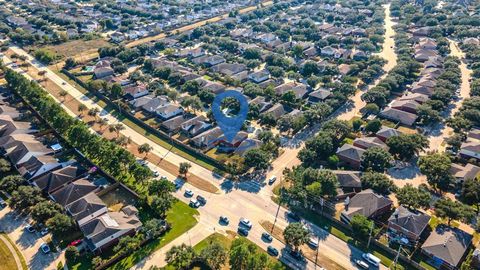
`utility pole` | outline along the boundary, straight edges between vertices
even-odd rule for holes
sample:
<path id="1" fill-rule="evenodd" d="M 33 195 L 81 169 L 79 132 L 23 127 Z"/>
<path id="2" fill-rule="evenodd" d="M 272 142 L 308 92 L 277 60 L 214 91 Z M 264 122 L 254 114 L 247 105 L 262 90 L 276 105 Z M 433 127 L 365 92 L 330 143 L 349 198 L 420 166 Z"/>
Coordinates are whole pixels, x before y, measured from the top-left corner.
<path id="1" fill-rule="evenodd" d="M 369 237 L 367 245 L 367 250 L 368 250 L 370 243 L 372 235 L 374 224 L 374 222 L 372 222 L 372 226 L 370 228 Z"/>
<path id="2" fill-rule="evenodd" d="M 274 222 L 272 226 L 271 233 L 273 233 L 274 228 L 277 221 L 278 216 L 281 205 L 283 201 L 284 193 L 284 187 L 281 187 L 280 190 L 280 199 L 278 205 L 277 211 L 276 213 Z"/>
<path id="3" fill-rule="evenodd" d="M 400 253 L 401 247 L 402 247 L 400 243 L 398 250 L 397 251 L 396 257 L 395 255 L 394 264 L 393 262 L 394 268 L 392 269 L 396 269 L 397 267 L 398 260 Z"/>

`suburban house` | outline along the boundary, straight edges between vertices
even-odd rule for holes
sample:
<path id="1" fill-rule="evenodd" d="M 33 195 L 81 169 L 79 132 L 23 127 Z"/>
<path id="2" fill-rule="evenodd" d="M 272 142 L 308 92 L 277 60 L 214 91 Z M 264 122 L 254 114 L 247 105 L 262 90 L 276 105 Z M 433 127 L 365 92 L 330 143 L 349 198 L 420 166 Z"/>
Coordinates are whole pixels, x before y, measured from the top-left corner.
<path id="1" fill-rule="evenodd" d="M 258 106 L 259 110 L 260 114 L 261 113 L 268 109 L 272 106 L 272 103 L 270 101 L 266 101 L 266 98 L 262 96 L 258 96 L 253 99 L 249 101 L 249 106 L 254 105 Z"/>
<path id="2" fill-rule="evenodd" d="M 468 179 L 476 179 L 480 172 L 480 167 L 477 166 L 472 164 L 468 163 L 465 165 L 458 164 L 456 163 L 452 163 L 451 165 L 450 172 L 455 178 L 457 182 L 457 183 L 461 183 Z"/>
<path id="3" fill-rule="evenodd" d="M 384 118 L 395 122 L 398 122 L 406 126 L 413 126 L 413 125 L 418 117 L 416 114 L 411 113 L 396 109 L 389 107 L 387 107 L 381 111 L 379 115 Z"/>
<path id="4" fill-rule="evenodd" d="M 44 155 L 42 156 L 32 156 L 30 159 L 23 163 L 18 165 L 17 169 L 22 176 L 23 177 L 28 180 L 28 179 L 48 173 L 50 171 L 58 169 L 62 167 L 62 165 L 55 157 L 48 155 Z"/>
<path id="5" fill-rule="evenodd" d="M 73 182 L 68 183 L 61 188 L 49 194 L 52 200 L 56 202 L 65 207 L 86 195 L 96 190 L 97 187 L 85 179 L 80 179 Z"/>
<path id="6" fill-rule="evenodd" d="M 430 98 L 426 95 L 418 93 L 409 93 L 397 99 L 399 101 L 414 101 L 420 104 L 422 104 L 429 100 Z"/>
<path id="7" fill-rule="evenodd" d="M 357 138 L 353 141 L 353 145 L 355 146 L 366 150 L 372 147 L 378 147 L 383 149 L 388 150 L 388 146 L 380 139 L 376 137 L 359 137 L 361 138 Z"/>
<path id="8" fill-rule="evenodd" d="M 480 160 L 480 141 L 478 140 L 466 140 L 468 141 L 462 143 L 461 147 L 459 152 L 460 156 L 466 159 L 474 158 L 475 159 Z"/>
<path id="9" fill-rule="evenodd" d="M 97 79 L 103 79 L 107 77 L 112 76 L 114 75 L 114 71 L 112 68 L 108 67 L 101 67 L 99 68 L 95 68 L 93 72 L 94 74 L 94 78 Z"/>
<path id="10" fill-rule="evenodd" d="M 246 65 L 242 64 L 234 63 L 223 63 L 212 67 L 211 69 L 212 71 L 220 73 L 224 75 L 231 76 L 246 70 L 247 69 Z"/>
<path id="11" fill-rule="evenodd" d="M 109 212 L 99 216 L 83 224 L 80 228 L 85 236 L 87 246 L 90 251 L 97 253 L 101 252 L 107 248 L 117 243 L 120 238 L 127 235 L 133 235 L 140 229 L 142 224 L 137 216 L 137 212 L 128 210 L 133 206 L 126 206 L 119 212 Z"/>
<path id="12" fill-rule="evenodd" d="M 263 70 L 259 71 L 252 73 L 248 75 L 248 79 L 252 81 L 253 82 L 257 83 L 261 83 L 270 79 L 270 73 L 266 70 Z"/>
<path id="13" fill-rule="evenodd" d="M 172 103 L 156 108 L 155 111 L 156 115 L 165 120 L 181 114 L 183 113 L 183 109 L 180 105 L 176 104 L 170 104 Z"/>
<path id="14" fill-rule="evenodd" d="M 16 167 L 21 164 L 27 161 L 32 157 L 46 155 L 53 153 L 53 151 L 45 146 L 41 143 L 37 141 L 38 142 L 28 142 L 16 141 L 6 147 L 9 147 L 5 149 L 5 154 Z"/>
<path id="15" fill-rule="evenodd" d="M 67 212 L 76 220 L 79 226 L 81 226 L 86 223 L 108 212 L 108 210 L 104 202 L 93 192 L 91 192 L 78 200 L 72 203 L 66 207 Z"/>
<path id="16" fill-rule="evenodd" d="M 282 116 L 287 113 L 287 109 L 283 104 L 279 103 L 277 103 L 263 113 L 267 114 L 271 114 L 273 117 L 273 119 L 277 120 Z"/>
<path id="17" fill-rule="evenodd" d="M 390 211 L 392 205 L 392 201 L 386 197 L 375 193 L 370 189 L 368 189 L 358 193 L 350 199 L 345 200 L 345 210 L 342 211 L 341 216 L 341 220 L 345 222 L 345 223 L 349 223 L 351 219 L 354 215 L 362 215 L 369 218 L 373 218 L 383 214 Z"/>
<path id="18" fill-rule="evenodd" d="M 149 94 L 149 92 L 146 86 L 147 85 L 141 84 L 139 85 L 134 85 L 128 86 L 123 88 L 124 96 L 126 99 L 130 100 L 142 97 L 143 96 L 145 96 Z"/>
<path id="19" fill-rule="evenodd" d="M 274 89 L 276 94 L 280 96 L 290 91 L 291 91 L 295 94 L 295 98 L 300 99 L 301 99 L 306 95 L 308 91 L 307 89 L 307 85 L 294 82 L 289 82 L 276 87 Z"/>
<path id="20" fill-rule="evenodd" d="M 324 89 L 318 89 L 308 94 L 308 102 L 313 103 L 317 103 L 325 100 L 332 95 L 332 92 L 328 90 Z"/>
<path id="21" fill-rule="evenodd" d="M 415 114 L 417 113 L 417 109 L 421 104 L 417 102 L 414 100 L 404 100 L 396 99 L 398 100 L 394 100 L 390 105 L 390 107 L 395 109 L 410 113 Z"/>
<path id="22" fill-rule="evenodd" d="M 176 116 L 165 121 L 164 120 L 160 126 L 160 127 L 167 132 L 170 133 L 176 132 L 181 129 L 181 127 L 182 123 L 183 123 L 189 119 L 191 119 L 191 116 L 188 114 L 181 114 L 183 115 Z"/>
<path id="23" fill-rule="evenodd" d="M 253 149 L 258 148 L 264 143 L 261 141 L 256 139 L 252 139 L 248 138 L 244 140 L 243 140 L 234 151 L 234 153 L 240 156 L 243 156 L 247 151 Z"/>
<path id="24" fill-rule="evenodd" d="M 37 132 L 32 126 L 31 123 L 26 122 L 14 121 L 11 116 L 7 115 L 0 115 L 0 137 L 2 137 L 14 134 L 31 134 Z"/>
<path id="25" fill-rule="evenodd" d="M 212 123 L 208 123 L 208 119 L 204 116 L 200 115 L 185 121 L 181 125 L 181 131 L 190 137 L 193 137 L 208 129 L 212 127 Z"/>
<path id="26" fill-rule="evenodd" d="M 205 148 L 209 149 L 215 146 L 219 143 L 219 138 L 222 134 L 223 136 L 223 131 L 218 127 L 214 127 L 216 128 L 210 129 L 198 135 L 191 139 L 191 143 L 195 146 L 199 148 Z"/>
<path id="27" fill-rule="evenodd" d="M 402 134 L 403 133 L 398 130 L 393 128 L 387 127 L 383 127 L 375 134 L 377 138 L 378 138 L 384 142 L 386 142 L 388 138 L 395 136 L 398 136 Z"/>
<path id="28" fill-rule="evenodd" d="M 335 174 L 339 183 L 339 190 L 337 190 L 338 194 L 336 199 L 342 199 L 348 196 L 353 196 L 356 192 L 360 192 L 362 187 L 360 176 L 361 176 L 361 172 L 359 171 L 334 170 L 333 170 L 332 172 Z"/>
<path id="29" fill-rule="evenodd" d="M 388 220 L 388 227 L 389 233 L 391 237 L 397 240 L 404 238 L 408 239 L 409 242 L 413 244 L 417 242 L 425 229 L 428 225 L 431 217 L 426 214 L 416 210 L 412 210 L 407 208 L 403 206 L 399 206 L 391 216 Z"/>
<path id="30" fill-rule="evenodd" d="M 70 165 L 50 172 L 37 177 L 32 178 L 28 181 L 33 185 L 36 186 L 45 193 L 49 194 L 54 192 L 75 180 L 85 175 L 87 171 L 83 167 L 75 165 Z"/>
<path id="31" fill-rule="evenodd" d="M 436 228 L 425 241 L 421 248 L 421 252 L 433 259 L 434 265 L 437 269 L 441 268 L 450 269 L 458 269 L 458 267 L 461 263 L 466 255 L 466 251 L 470 248 L 473 236 L 457 228 L 449 227 L 445 225 L 438 225 Z"/>
<path id="32" fill-rule="evenodd" d="M 350 167 L 355 169 L 359 169 L 361 165 L 361 160 L 363 153 L 367 150 L 352 145 L 350 144 L 345 144 L 337 150 L 336 154 L 340 160 L 342 162 L 346 164 Z"/>
<path id="33" fill-rule="evenodd" d="M 244 140 L 248 138 L 248 133 L 244 131 L 239 131 L 231 141 L 228 141 L 226 137 L 223 134 L 219 139 L 218 138 L 220 147 L 226 147 L 228 152 L 232 150 L 232 148 L 235 148 L 239 146 Z"/>

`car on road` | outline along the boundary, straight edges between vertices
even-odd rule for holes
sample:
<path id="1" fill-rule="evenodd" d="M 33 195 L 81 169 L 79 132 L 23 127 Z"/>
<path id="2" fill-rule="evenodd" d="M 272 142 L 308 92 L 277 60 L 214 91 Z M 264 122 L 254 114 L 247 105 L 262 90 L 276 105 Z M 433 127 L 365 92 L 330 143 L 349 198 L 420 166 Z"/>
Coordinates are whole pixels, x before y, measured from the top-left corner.
<path id="1" fill-rule="evenodd" d="M 356 265 L 363 269 L 369 269 L 369 266 L 365 261 L 361 260 L 355 260 Z"/>
<path id="2" fill-rule="evenodd" d="M 305 259 L 301 251 L 290 250 L 289 254 L 296 260 L 301 261 L 305 260 Z"/>
<path id="3" fill-rule="evenodd" d="M 66 82 L 62 82 L 62 85 L 66 85 Z"/>
<path id="4" fill-rule="evenodd" d="M 262 234 L 262 239 L 266 240 L 268 242 L 272 242 L 273 238 L 272 237 L 269 233 L 265 232 L 263 233 Z"/>
<path id="5" fill-rule="evenodd" d="M 367 262 L 377 267 L 380 265 L 381 260 L 377 257 L 370 253 L 364 253 L 362 256 Z"/>
<path id="6" fill-rule="evenodd" d="M 194 192 L 192 190 L 188 189 L 186 189 L 184 194 L 185 194 L 186 197 L 193 197 L 194 196 Z"/>
<path id="7" fill-rule="evenodd" d="M 145 160 L 143 159 L 139 159 L 138 158 L 137 163 L 143 166 L 147 166 L 147 164 Z"/>
<path id="8" fill-rule="evenodd" d="M 204 196 L 199 195 L 198 194 L 196 198 L 197 200 L 201 205 L 205 205 L 207 202 L 206 198 L 202 197 Z"/>
<path id="9" fill-rule="evenodd" d="M 32 225 L 28 224 L 25 226 L 25 228 L 28 232 L 32 233 L 36 231 L 34 227 Z"/>
<path id="10" fill-rule="evenodd" d="M 310 238 L 308 242 L 307 241 L 308 246 L 312 248 L 313 249 L 318 249 L 318 241 L 316 239 L 312 238 Z"/>
<path id="11" fill-rule="evenodd" d="M 277 177 L 275 176 L 273 176 L 269 178 L 268 183 L 270 185 L 272 185 L 277 179 Z"/>
<path id="12" fill-rule="evenodd" d="M 68 246 L 76 246 L 80 245 L 83 241 L 82 239 L 77 239 L 79 240 L 75 240 L 71 242 Z"/>
<path id="13" fill-rule="evenodd" d="M 301 217 L 298 215 L 292 212 L 288 212 L 287 215 L 288 218 L 296 222 L 300 222 L 301 221 Z"/>
<path id="14" fill-rule="evenodd" d="M 161 174 L 157 171 L 154 171 L 153 174 L 154 177 L 159 177 L 160 175 Z"/>
<path id="15" fill-rule="evenodd" d="M 249 232 L 248 229 L 241 227 L 238 228 L 238 233 L 241 235 L 246 237 L 246 235 L 247 237 Z"/>
<path id="16" fill-rule="evenodd" d="M 219 218 L 220 223 L 227 225 L 229 224 L 229 220 L 228 217 L 224 216 L 220 216 L 220 220 Z"/>
<path id="17" fill-rule="evenodd" d="M 42 251 L 42 252 L 46 254 L 50 252 L 50 247 L 47 245 L 49 244 L 43 243 L 40 247 Z"/>
<path id="18" fill-rule="evenodd" d="M 189 205 L 194 208 L 196 208 L 200 207 L 200 203 L 196 200 L 195 199 L 191 199 Z"/>
<path id="19" fill-rule="evenodd" d="M 177 190 L 181 188 L 182 187 L 182 183 L 178 182 L 173 183 L 175 184 L 175 189 Z"/>
<path id="20" fill-rule="evenodd" d="M 0 200 L 0 207 L 2 207 L 2 208 L 7 206 L 7 204 L 1 197 Z"/>
<path id="21" fill-rule="evenodd" d="M 267 253 L 275 257 L 278 256 L 279 252 L 277 249 L 272 246 L 268 246 L 267 249 Z"/>
<path id="22" fill-rule="evenodd" d="M 245 218 L 241 218 L 240 220 L 240 224 L 248 228 L 249 229 L 251 229 L 253 225 L 252 225 L 251 221 Z"/>
<path id="23" fill-rule="evenodd" d="M 40 232 L 41 236 L 44 236 L 48 234 L 49 232 L 48 228 L 43 228 Z"/>

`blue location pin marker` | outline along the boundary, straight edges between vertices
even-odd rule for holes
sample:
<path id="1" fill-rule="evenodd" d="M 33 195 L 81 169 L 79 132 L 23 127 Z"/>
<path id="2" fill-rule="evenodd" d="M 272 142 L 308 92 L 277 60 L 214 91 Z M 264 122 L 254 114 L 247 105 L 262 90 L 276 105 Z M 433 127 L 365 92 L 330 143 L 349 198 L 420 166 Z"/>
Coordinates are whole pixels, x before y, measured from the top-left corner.
<path id="1" fill-rule="evenodd" d="M 228 90 L 216 96 L 212 104 L 212 112 L 215 119 L 219 126 L 222 130 L 228 142 L 232 142 L 236 135 L 240 130 L 243 124 L 247 117 L 248 111 L 248 102 L 244 95 L 238 91 L 232 90 Z M 222 112 L 221 107 L 221 103 L 226 97 L 231 97 L 236 99 L 240 105 L 240 109 L 238 113 L 235 117 L 231 117 L 227 116 Z"/>

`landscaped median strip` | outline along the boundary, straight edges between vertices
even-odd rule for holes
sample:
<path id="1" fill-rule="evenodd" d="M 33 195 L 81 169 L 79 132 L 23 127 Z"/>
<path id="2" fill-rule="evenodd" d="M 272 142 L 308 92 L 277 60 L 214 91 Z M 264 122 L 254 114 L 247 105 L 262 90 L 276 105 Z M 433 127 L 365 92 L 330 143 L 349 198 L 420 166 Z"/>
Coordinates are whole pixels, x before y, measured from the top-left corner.
<path id="1" fill-rule="evenodd" d="M 107 127 L 102 127 L 97 123 L 95 123 L 96 117 L 90 116 L 85 112 L 80 112 L 78 109 L 80 104 L 82 104 L 79 100 L 68 93 L 63 99 L 60 95 L 62 88 L 48 78 L 46 78 L 44 82 L 41 84 L 42 88 L 52 95 L 59 102 L 63 100 L 62 104 L 75 114 L 81 116 L 81 120 L 86 123 L 99 134 L 108 139 L 113 139 L 118 135 L 114 132 L 110 132 Z M 155 165 L 160 167 L 172 175 L 178 175 L 178 166 L 164 159 L 153 153 L 151 153 L 145 158 L 150 162 Z M 191 173 L 190 172 L 187 181 L 197 188 L 212 193 L 218 193 L 219 189 L 208 181 L 201 178 Z M 145 154 L 139 153 L 138 148 L 139 145 L 133 142 L 126 146 L 126 149 L 139 158 L 144 158 Z M 28 69 L 23 69 L 29 76 L 36 80 L 43 80 L 42 76 L 38 75 L 38 70 L 30 64 Z M 133 129 L 137 132 L 139 131 Z"/>

